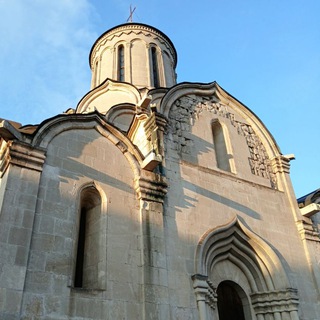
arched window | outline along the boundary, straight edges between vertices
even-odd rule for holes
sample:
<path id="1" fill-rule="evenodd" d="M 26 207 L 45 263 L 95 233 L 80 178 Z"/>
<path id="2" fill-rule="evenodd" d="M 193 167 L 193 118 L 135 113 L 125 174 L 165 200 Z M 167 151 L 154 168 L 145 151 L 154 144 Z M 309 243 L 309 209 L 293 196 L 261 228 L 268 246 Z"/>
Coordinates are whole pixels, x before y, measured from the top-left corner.
<path id="1" fill-rule="evenodd" d="M 159 81 L 159 72 L 158 67 L 157 52 L 155 47 L 151 47 L 151 65 L 152 69 L 153 85 L 156 88 L 160 86 Z"/>
<path id="2" fill-rule="evenodd" d="M 233 157 L 231 151 L 230 142 L 229 144 L 228 138 L 224 132 L 223 128 L 220 122 L 217 119 L 212 122 L 212 129 L 214 148 L 216 157 L 217 167 L 220 169 L 227 171 L 234 172 L 234 168 Z"/>
<path id="3" fill-rule="evenodd" d="M 119 81 L 125 81 L 125 59 L 124 46 L 122 45 L 121 44 L 118 48 L 118 77 L 117 77 Z"/>
<path id="4" fill-rule="evenodd" d="M 219 320 L 245 320 L 245 318 L 242 299 L 247 299 L 245 294 L 241 288 L 235 283 L 231 281 L 224 281 L 219 284 L 217 291 L 217 301 L 219 317 Z"/>
<path id="5" fill-rule="evenodd" d="M 103 221 L 101 209 L 101 205 L 102 203 L 100 194 L 94 186 L 88 186 L 81 191 L 80 198 L 80 217 L 78 231 L 77 253 L 76 257 L 74 281 L 74 287 L 78 288 L 95 289 L 102 288 L 101 273 L 99 269 L 103 265 L 104 257 L 103 251 L 105 250 L 102 240 L 104 236 L 103 232 Z"/>

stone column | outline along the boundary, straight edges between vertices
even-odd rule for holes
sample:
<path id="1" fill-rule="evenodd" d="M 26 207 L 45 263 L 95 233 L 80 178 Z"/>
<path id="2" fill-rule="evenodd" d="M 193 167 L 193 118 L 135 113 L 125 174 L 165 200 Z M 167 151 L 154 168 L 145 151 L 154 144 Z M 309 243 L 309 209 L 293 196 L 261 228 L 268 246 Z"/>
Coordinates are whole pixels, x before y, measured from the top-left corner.
<path id="1" fill-rule="evenodd" d="M 251 294 L 251 299 L 253 308 L 256 314 L 257 320 L 270 319 L 267 317 L 272 317 L 272 319 L 277 320 L 287 320 L 291 319 L 298 320 L 298 306 L 299 302 L 298 297 L 297 290 L 293 288 L 287 288 L 281 290 L 261 292 L 258 292 Z M 297 318 L 294 318 L 296 314 Z"/>
<path id="2" fill-rule="evenodd" d="M 167 184 L 163 176 L 142 169 L 140 177 L 135 182 L 135 186 L 140 202 L 141 236 L 141 244 L 143 276 L 142 282 L 144 311 L 143 316 L 144 320 L 161 319 L 166 320 L 170 318 L 167 266 L 164 232 L 163 217 L 163 200 L 166 193 Z"/>
<path id="3" fill-rule="evenodd" d="M 290 312 L 290 316 L 292 320 L 299 320 L 299 316 L 297 311 L 295 310 Z"/>
<path id="4" fill-rule="evenodd" d="M 19 319 L 28 261 L 32 233 L 38 193 L 40 178 L 45 157 L 43 150 L 33 148 L 26 144 L 18 142 L 6 142 L 2 139 L 0 151 L 0 172 L 1 176 L 0 185 L 0 193 L 3 200 L 0 204 L 0 299 L 0 319 Z"/>
<path id="5" fill-rule="evenodd" d="M 193 283 L 193 287 L 195 292 L 197 303 L 199 314 L 199 320 L 214 320 L 219 318 L 217 312 L 216 304 L 217 302 L 217 296 L 216 291 L 211 282 L 209 281 L 207 276 L 199 274 L 196 274 L 192 276 Z"/>
<path id="6" fill-rule="evenodd" d="M 196 274 L 192 276 L 193 283 L 193 287 L 195 291 L 196 298 L 199 314 L 199 319 L 202 320 L 207 320 L 206 299 L 206 297 L 208 293 L 208 289 L 209 287 L 207 281 L 208 276 L 198 275 L 200 274 Z"/>

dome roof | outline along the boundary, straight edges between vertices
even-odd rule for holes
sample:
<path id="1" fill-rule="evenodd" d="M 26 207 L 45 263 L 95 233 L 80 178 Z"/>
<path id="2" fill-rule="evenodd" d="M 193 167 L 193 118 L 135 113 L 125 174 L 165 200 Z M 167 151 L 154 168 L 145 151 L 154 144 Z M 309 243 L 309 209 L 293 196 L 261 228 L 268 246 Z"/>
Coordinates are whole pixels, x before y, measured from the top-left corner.
<path id="1" fill-rule="evenodd" d="M 110 29 L 105 32 L 96 40 L 91 49 L 89 56 L 89 63 L 91 70 L 93 67 L 93 54 L 96 48 L 103 40 L 111 37 L 116 34 L 120 31 L 128 31 L 133 30 L 148 31 L 156 35 L 164 40 L 170 49 L 171 53 L 174 58 L 174 68 L 176 67 L 177 63 L 177 53 L 175 48 L 170 38 L 161 31 L 156 28 L 146 24 L 138 23 L 124 23 L 126 24 L 121 24 Z"/>

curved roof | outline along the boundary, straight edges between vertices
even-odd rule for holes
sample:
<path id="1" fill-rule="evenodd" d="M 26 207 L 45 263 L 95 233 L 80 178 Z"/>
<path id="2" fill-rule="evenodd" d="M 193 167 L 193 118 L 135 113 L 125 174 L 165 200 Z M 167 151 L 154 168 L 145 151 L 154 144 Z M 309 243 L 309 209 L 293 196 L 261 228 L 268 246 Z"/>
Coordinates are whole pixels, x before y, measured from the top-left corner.
<path id="1" fill-rule="evenodd" d="M 149 30 L 157 34 L 166 40 L 171 47 L 172 47 L 174 56 L 174 68 L 176 67 L 177 63 L 177 53 L 175 48 L 172 42 L 168 36 L 158 29 L 152 26 L 145 24 L 141 23 L 137 23 L 133 22 L 135 23 L 127 23 L 118 25 L 108 30 L 101 35 L 95 42 L 92 47 L 90 51 L 89 58 L 89 64 L 91 68 L 91 56 L 94 48 L 101 39 L 107 35 L 121 29 L 144 29 Z"/>
<path id="2" fill-rule="evenodd" d="M 314 191 L 307 194 L 297 199 L 298 204 L 302 206 L 305 206 L 311 203 L 315 202 L 316 198 L 320 197 L 320 188 L 315 190 Z"/>

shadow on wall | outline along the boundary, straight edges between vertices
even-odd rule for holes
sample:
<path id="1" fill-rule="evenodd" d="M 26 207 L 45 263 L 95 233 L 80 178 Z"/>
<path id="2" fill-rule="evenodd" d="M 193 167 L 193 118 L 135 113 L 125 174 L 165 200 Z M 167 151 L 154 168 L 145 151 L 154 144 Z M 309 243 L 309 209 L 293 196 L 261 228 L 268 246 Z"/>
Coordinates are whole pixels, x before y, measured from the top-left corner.
<path id="1" fill-rule="evenodd" d="M 198 156 L 200 154 L 206 153 L 210 155 L 214 152 L 213 145 L 193 134 L 189 132 L 188 136 L 191 141 L 198 146 L 196 151 L 192 146 L 190 142 L 190 147 L 178 148 L 177 143 L 172 140 L 172 136 L 167 136 L 167 142 L 168 148 L 167 152 L 169 152 L 171 157 L 166 159 L 166 167 L 164 168 L 165 174 L 169 182 L 169 197 L 171 191 L 178 195 L 174 198 L 176 202 L 175 206 L 176 210 L 180 211 L 186 208 L 195 207 L 197 206 L 199 196 L 202 196 L 226 206 L 253 218 L 261 221 L 261 217 L 259 213 L 251 208 L 222 195 L 225 191 L 219 193 L 199 185 L 201 182 L 204 186 L 209 179 L 205 179 L 206 175 L 210 176 L 214 175 L 216 179 L 219 179 L 223 182 L 224 175 L 228 175 L 227 179 L 231 177 L 234 181 L 235 179 L 229 171 L 213 170 L 203 167 L 199 165 Z M 221 190 L 225 188 L 223 185 L 220 185 Z M 230 190 L 229 194 L 233 194 L 233 190 Z M 199 184 L 194 183 L 193 181 L 199 181 Z M 184 177 L 181 175 L 183 171 Z M 185 177 L 189 178 L 187 181 Z"/>

